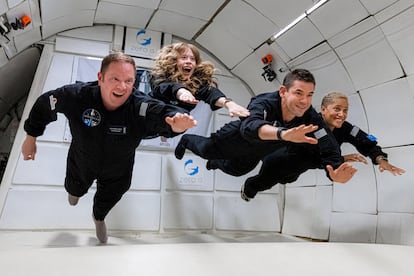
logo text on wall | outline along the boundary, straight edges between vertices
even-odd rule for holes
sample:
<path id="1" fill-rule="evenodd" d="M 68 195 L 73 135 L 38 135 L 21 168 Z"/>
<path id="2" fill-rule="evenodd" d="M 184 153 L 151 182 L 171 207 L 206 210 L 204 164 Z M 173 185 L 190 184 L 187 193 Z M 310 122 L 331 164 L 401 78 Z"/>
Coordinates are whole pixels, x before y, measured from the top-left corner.
<path id="1" fill-rule="evenodd" d="M 141 29 L 127 28 L 126 35 L 125 48 L 125 52 L 130 55 L 138 57 L 151 58 L 155 58 L 155 57 L 160 49 L 161 45 L 161 32 L 151 31 L 152 30 Z"/>
<path id="2" fill-rule="evenodd" d="M 196 165 L 192 159 L 190 159 L 184 162 L 184 171 L 187 176 L 185 177 L 179 177 L 178 182 L 182 185 L 190 184 L 191 185 L 199 185 L 203 184 L 203 177 L 199 175 L 200 171 L 199 166 Z"/>

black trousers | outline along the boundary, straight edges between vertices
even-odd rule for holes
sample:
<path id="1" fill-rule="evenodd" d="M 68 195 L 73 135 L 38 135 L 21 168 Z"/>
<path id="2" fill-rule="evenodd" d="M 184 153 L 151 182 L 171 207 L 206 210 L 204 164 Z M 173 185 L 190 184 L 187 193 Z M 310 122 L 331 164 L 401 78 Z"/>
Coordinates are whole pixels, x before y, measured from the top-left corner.
<path id="1" fill-rule="evenodd" d="M 96 179 L 97 188 L 94 196 L 93 211 L 94 218 L 97 220 L 104 220 L 109 212 L 129 189 L 131 185 L 132 173 L 132 168 L 133 164 L 125 164 L 125 170 L 115 172 L 112 167 L 105 168 L 91 162 L 83 162 L 79 161 L 79 158 L 75 158 L 69 153 L 67 161 L 67 168 L 65 182 L 65 188 L 68 193 L 74 196 L 81 197 L 86 194 Z"/>
<path id="2" fill-rule="evenodd" d="M 181 139 L 180 143 L 197 155 L 204 159 L 210 160 L 208 166 L 212 169 L 219 169 L 228 174 L 235 176 L 243 175 L 253 170 L 264 156 L 270 153 L 277 148 L 283 147 L 284 143 L 272 142 L 274 143 L 252 143 L 243 138 L 239 130 L 239 124 L 235 121 L 227 124 L 209 137 L 205 137 L 191 134 L 184 134 Z"/>
<path id="3" fill-rule="evenodd" d="M 264 161 L 257 176 L 250 177 L 245 181 L 244 192 L 248 197 L 253 198 L 258 192 L 270 189 L 278 183 L 283 184 L 291 183 L 297 180 L 300 175 L 310 169 L 321 168 L 321 162 L 318 154 L 289 152 L 289 147 L 284 147 L 274 151 L 270 154 L 265 156 L 262 161 Z"/>

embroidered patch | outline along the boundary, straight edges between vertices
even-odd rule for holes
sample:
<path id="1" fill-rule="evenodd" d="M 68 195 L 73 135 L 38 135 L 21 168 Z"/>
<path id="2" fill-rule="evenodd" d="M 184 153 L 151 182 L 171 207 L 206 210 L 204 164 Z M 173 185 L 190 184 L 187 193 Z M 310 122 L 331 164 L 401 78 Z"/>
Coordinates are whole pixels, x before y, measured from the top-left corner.
<path id="1" fill-rule="evenodd" d="M 315 132 L 314 135 L 317 140 L 318 138 L 318 140 L 327 135 L 327 133 L 325 129 L 323 128 L 321 128 L 321 129 Z"/>
<path id="2" fill-rule="evenodd" d="M 82 120 L 86 126 L 93 127 L 94 127 L 100 124 L 101 120 L 101 115 L 97 110 L 93 109 L 88 109 L 84 111 L 82 115 Z"/>
<path id="3" fill-rule="evenodd" d="M 145 103 L 145 102 L 141 104 L 139 112 L 139 115 L 144 117 L 146 116 L 146 112 L 148 107 L 148 103 Z"/>
<path id="4" fill-rule="evenodd" d="M 360 129 L 356 126 L 353 126 L 353 127 L 350 133 L 353 137 L 356 137 Z"/>
<path id="5" fill-rule="evenodd" d="M 51 110 L 55 110 L 57 101 L 57 99 L 52 95 L 49 96 L 49 101 L 51 109 Z"/>

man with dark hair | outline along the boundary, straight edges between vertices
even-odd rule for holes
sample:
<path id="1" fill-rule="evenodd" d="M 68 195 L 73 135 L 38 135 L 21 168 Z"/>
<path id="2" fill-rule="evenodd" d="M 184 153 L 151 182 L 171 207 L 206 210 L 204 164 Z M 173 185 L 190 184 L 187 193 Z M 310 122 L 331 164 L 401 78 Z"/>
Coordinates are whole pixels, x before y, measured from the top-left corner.
<path id="1" fill-rule="evenodd" d="M 285 77 L 279 91 L 261 94 L 253 97 L 248 106 L 250 116 L 226 124 L 220 129 L 209 137 L 187 134 L 183 135 L 175 150 L 175 156 L 181 160 L 187 148 L 201 157 L 208 160 L 206 169 L 219 169 L 228 174 L 235 176 L 243 175 L 254 169 L 262 158 L 276 150 L 283 148 L 296 155 L 303 153 L 313 155 L 317 158 L 321 159 L 321 163 L 326 170 L 328 177 L 335 181 L 344 183 L 348 181 L 357 170 L 350 165 L 345 163 L 335 139 L 321 117 L 311 105 L 315 84 L 315 80 L 312 74 L 307 69 L 297 69 L 288 73 Z M 246 201 L 250 199 L 245 196 L 242 185 L 242 196 Z"/>
<path id="2" fill-rule="evenodd" d="M 93 82 L 70 84 L 42 94 L 36 101 L 24 125 L 27 135 L 22 147 L 23 160 L 34 160 L 36 152 L 36 137 L 41 136 L 50 122 L 57 120 L 57 113 L 63 113 L 69 121 L 72 138 L 68 154 L 65 187 L 70 205 L 76 205 L 80 197 L 84 196 L 96 179 L 97 189 L 94 197 L 93 212 L 97 238 L 102 244 L 107 242 L 106 226 L 104 221 L 105 217 L 130 187 L 135 154 L 135 150 L 143 138 L 156 133 L 168 137 L 175 136 L 196 125 L 196 121 L 182 109 L 162 102 L 137 91 L 132 92 L 136 73 L 136 66 L 133 58 L 123 53 L 118 52 L 110 54 L 103 59 L 97 81 Z"/>

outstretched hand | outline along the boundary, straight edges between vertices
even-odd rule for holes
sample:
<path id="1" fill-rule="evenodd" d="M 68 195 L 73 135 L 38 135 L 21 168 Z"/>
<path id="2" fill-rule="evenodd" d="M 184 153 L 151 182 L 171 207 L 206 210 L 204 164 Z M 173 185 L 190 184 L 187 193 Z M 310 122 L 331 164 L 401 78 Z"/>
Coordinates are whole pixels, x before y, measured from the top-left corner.
<path id="1" fill-rule="evenodd" d="M 397 167 L 389 163 L 388 161 L 384 160 L 380 160 L 378 164 L 379 164 L 379 170 L 381 173 L 385 171 L 388 171 L 395 176 L 400 175 L 401 175 L 406 172 L 405 171 L 404 169 Z"/>
<path id="2" fill-rule="evenodd" d="M 190 115 L 181 113 L 177 113 L 172 117 L 166 117 L 165 120 L 167 124 L 169 124 L 174 132 L 179 133 L 186 131 L 188 129 L 197 125 L 197 121 Z"/>
<path id="3" fill-rule="evenodd" d="M 283 140 L 298 143 L 302 143 L 317 144 L 318 140 L 314 138 L 306 136 L 306 134 L 314 131 L 318 129 L 318 126 L 312 125 L 300 125 L 300 126 L 284 130 L 281 135 L 281 136 Z"/>
<path id="4" fill-rule="evenodd" d="M 361 162 L 365 164 L 369 164 L 368 163 L 367 159 L 363 156 L 357 153 L 353 154 L 348 154 L 343 156 L 345 162 Z"/>
<path id="5" fill-rule="evenodd" d="M 246 117 L 250 115 L 250 114 L 249 110 L 238 104 L 233 101 L 230 101 L 225 104 L 226 108 L 227 107 L 230 117 Z"/>
<path id="6" fill-rule="evenodd" d="M 180 88 L 177 92 L 176 96 L 179 101 L 191 104 L 196 104 L 199 102 L 190 91 L 184 88 Z"/>
<path id="7" fill-rule="evenodd" d="M 347 163 L 342 163 L 337 169 L 333 169 L 332 165 L 327 165 L 326 167 L 328 171 L 328 173 L 330 177 L 334 182 L 345 183 L 349 181 L 354 175 L 357 171 L 357 169 L 356 169 L 349 164 Z"/>

